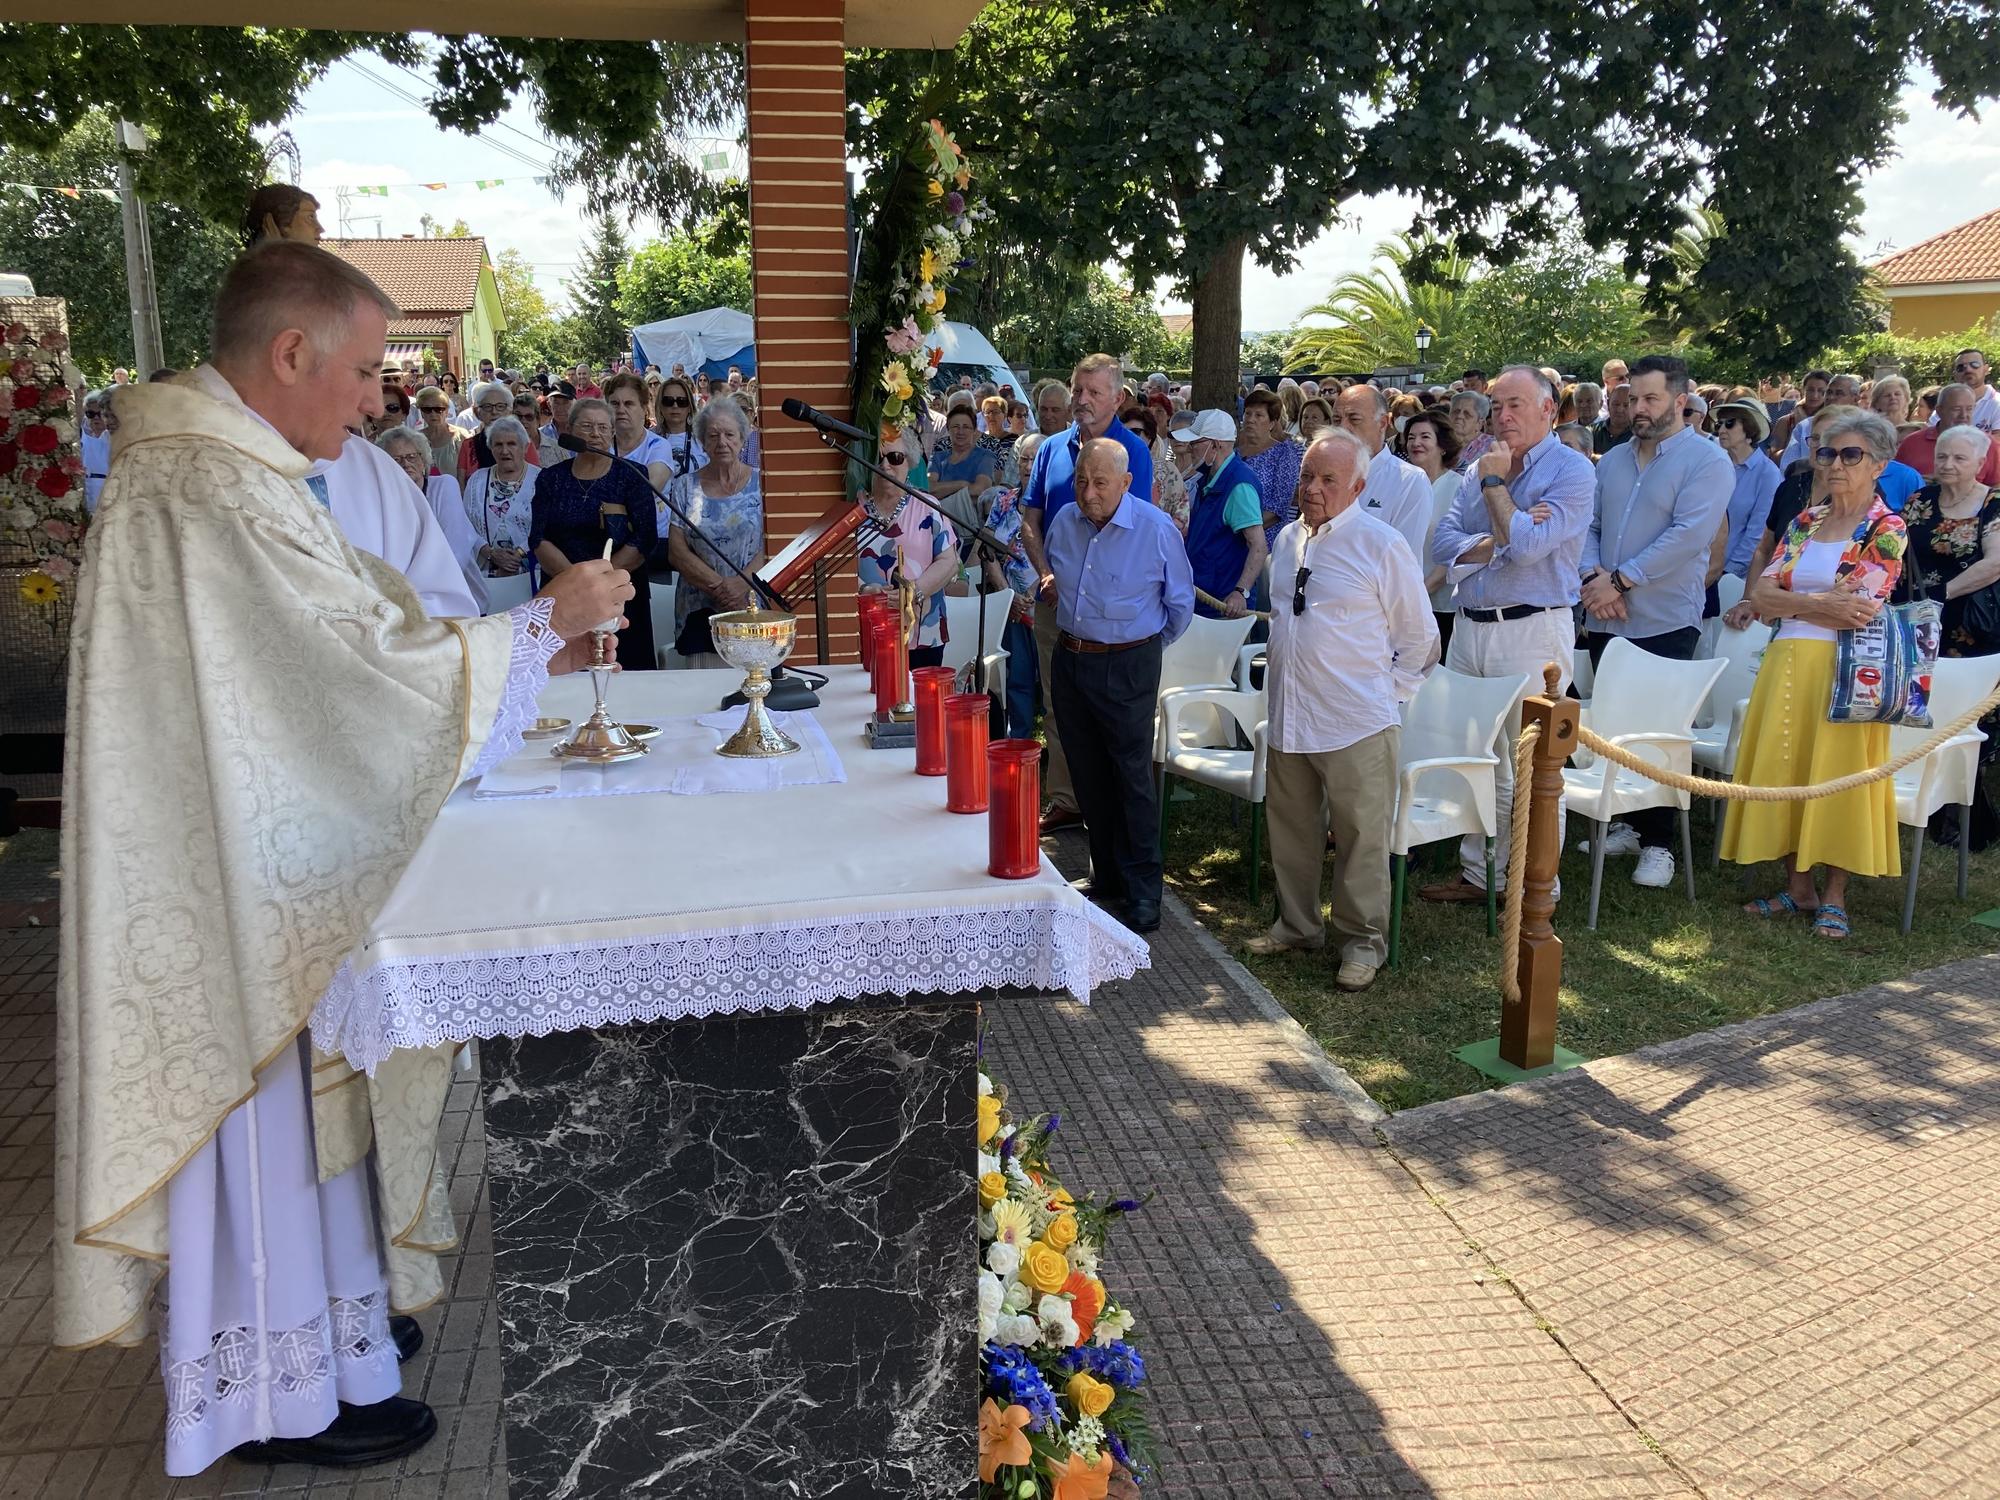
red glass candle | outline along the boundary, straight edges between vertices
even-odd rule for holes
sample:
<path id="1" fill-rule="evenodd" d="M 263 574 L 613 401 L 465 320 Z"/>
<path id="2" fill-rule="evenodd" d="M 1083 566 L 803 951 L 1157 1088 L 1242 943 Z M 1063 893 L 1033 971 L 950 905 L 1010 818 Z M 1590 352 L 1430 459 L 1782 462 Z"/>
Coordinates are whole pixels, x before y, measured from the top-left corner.
<path id="1" fill-rule="evenodd" d="M 902 685 L 897 670 L 899 656 L 897 638 L 901 631 L 900 619 L 885 616 L 878 621 L 874 635 L 874 685 L 877 714 L 888 716 L 901 698 Z"/>
<path id="2" fill-rule="evenodd" d="M 925 776 L 943 776 L 947 771 L 944 702 L 956 674 L 953 669 L 942 667 L 921 667 L 912 672 L 915 715 L 916 773 Z"/>
<path id="3" fill-rule="evenodd" d="M 1039 873 L 1041 857 L 1039 837 L 1040 801 L 1039 774 L 1042 743 L 1031 739 L 1005 739 L 989 743 L 987 756 L 990 778 L 991 807 L 989 813 L 989 875 L 1005 879 L 1025 879 Z"/>
<path id="4" fill-rule="evenodd" d="M 860 622 L 861 662 L 868 675 L 871 686 L 874 680 L 877 645 L 877 631 L 881 621 L 886 617 L 880 595 L 867 595 L 860 600 Z"/>
<path id="5" fill-rule="evenodd" d="M 956 694 L 945 698 L 947 753 L 947 810 L 956 813 L 978 813 L 988 808 L 988 766 L 987 762 L 989 699 L 987 694 Z"/>

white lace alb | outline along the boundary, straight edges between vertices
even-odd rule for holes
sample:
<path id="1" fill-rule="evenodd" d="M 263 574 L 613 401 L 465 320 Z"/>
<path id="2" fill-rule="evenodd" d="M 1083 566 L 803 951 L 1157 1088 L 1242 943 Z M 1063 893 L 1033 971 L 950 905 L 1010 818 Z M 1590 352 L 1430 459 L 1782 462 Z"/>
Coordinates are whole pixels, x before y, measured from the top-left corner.
<path id="1" fill-rule="evenodd" d="M 516 753 L 523 745 L 523 732 L 533 726 L 538 716 L 538 701 L 548 681 L 548 663 L 566 644 L 552 629 L 553 600 L 535 597 L 507 612 L 513 631 L 508 673 L 502 699 L 487 738 L 467 775 L 476 777 Z"/>
<path id="2" fill-rule="evenodd" d="M 330 1298 L 325 1312 L 297 1328 L 270 1331 L 264 1336 L 275 1401 L 315 1396 L 335 1382 L 341 1373 L 392 1370 L 397 1356 L 389 1328 L 386 1291 L 355 1298 Z M 258 1330 L 247 1324 L 217 1331 L 206 1357 L 170 1361 L 161 1339 L 161 1365 L 167 1400 L 167 1428 L 170 1438 L 181 1438 L 210 1419 L 213 1406 L 246 1406 L 255 1401 L 258 1372 Z"/>
<path id="3" fill-rule="evenodd" d="M 866 996 L 972 992 L 1005 987 L 1070 994 L 1086 1004 L 1095 985 L 1130 976 L 1150 964 L 1146 943 L 1095 908 L 1078 903 L 1026 901 L 1010 890 L 993 906 L 840 915 L 764 928 L 707 930 L 596 946 L 476 953 L 435 960 L 388 960 L 358 974 L 344 963 L 311 1017 L 314 1043 L 370 1073 L 391 1050 L 502 1036 L 537 1035 L 610 1024 L 781 1009 Z"/>

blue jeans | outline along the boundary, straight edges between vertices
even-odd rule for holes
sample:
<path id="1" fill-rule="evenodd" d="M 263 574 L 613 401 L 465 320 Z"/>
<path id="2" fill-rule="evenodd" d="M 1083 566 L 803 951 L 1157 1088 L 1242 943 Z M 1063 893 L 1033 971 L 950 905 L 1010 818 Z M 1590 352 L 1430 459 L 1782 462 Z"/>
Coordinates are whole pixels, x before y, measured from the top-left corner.
<path id="1" fill-rule="evenodd" d="M 1032 626 L 1010 618 L 1003 633 L 1003 645 L 1008 654 L 1006 678 L 1006 703 L 1007 735 L 1012 738 L 1031 738 L 1035 735 L 1039 689 L 1039 676 L 1036 644 Z"/>

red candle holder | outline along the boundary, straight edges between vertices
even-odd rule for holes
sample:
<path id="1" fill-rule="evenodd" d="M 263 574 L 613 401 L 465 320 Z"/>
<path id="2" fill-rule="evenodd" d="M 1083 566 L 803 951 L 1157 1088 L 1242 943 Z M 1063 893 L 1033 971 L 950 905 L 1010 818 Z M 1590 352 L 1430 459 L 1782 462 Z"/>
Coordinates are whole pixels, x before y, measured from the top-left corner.
<path id="1" fill-rule="evenodd" d="M 885 717 L 890 716 L 901 699 L 903 683 L 897 669 L 899 659 L 898 638 L 901 633 L 901 619 L 886 616 L 878 621 L 875 631 L 874 674 L 875 705 L 877 714 Z"/>
<path id="2" fill-rule="evenodd" d="M 1039 837 L 1040 801 L 1039 774 L 1042 744 L 1033 739 L 1005 739 L 991 742 L 987 748 L 991 801 L 989 816 L 989 875 L 1006 880 L 1031 878 L 1040 871 L 1041 855 Z"/>
<path id="3" fill-rule="evenodd" d="M 953 669 L 942 667 L 921 667 L 912 672 L 915 715 L 916 774 L 926 776 L 943 776 L 947 770 L 944 703 L 956 674 Z"/>
<path id="4" fill-rule="evenodd" d="M 945 697 L 947 756 L 947 811 L 968 814 L 988 810 L 988 764 L 987 757 L 990 702 L 987 694 L 958 694 Z"/>
<path id="5" fill-rule="evenodd" d="M 864 594 L 857 597 L 857 625 L 858 649 L 863 666 L 872 673 L 872 648 L 870 636 L 872 619 L 880 610 L 880 595 Z"/>

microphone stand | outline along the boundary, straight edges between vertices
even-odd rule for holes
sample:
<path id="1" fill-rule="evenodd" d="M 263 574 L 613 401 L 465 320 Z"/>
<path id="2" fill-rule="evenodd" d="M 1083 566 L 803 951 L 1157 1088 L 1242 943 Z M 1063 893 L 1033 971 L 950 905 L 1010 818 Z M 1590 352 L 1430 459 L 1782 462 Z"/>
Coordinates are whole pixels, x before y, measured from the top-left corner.
<path id="1" fill-rule="evenodd" d="M 864 458 L 841 442 L 831 431 L 815 426 L 821 442 L 904 493 L 939 510 L 968 536 L 994 561 L 1003 563 L 1011 554 L 1011 547 L 989 529 L 976 522 L 963 521 L 948 508 L 943 499 L 923 492 Z M 982 691 L 981 674 L 984 653 L 987 598 L 982 570 L 979 589 L 978 636 L 964 672 L 964 691 Z"/>

